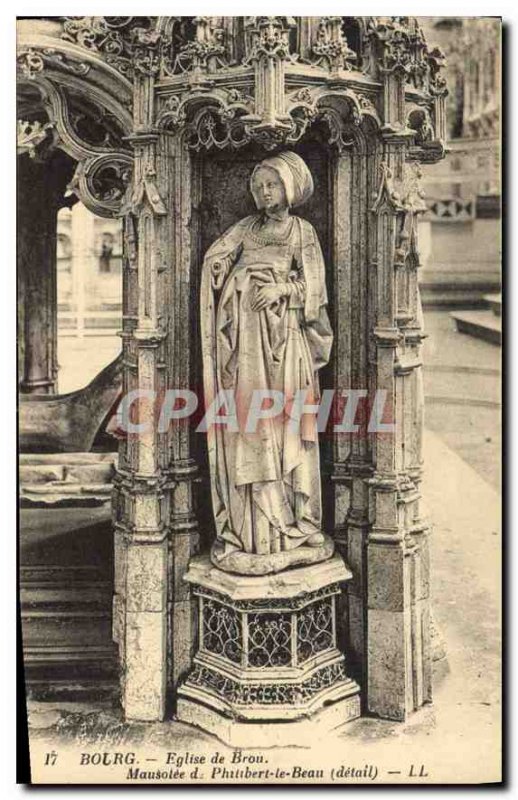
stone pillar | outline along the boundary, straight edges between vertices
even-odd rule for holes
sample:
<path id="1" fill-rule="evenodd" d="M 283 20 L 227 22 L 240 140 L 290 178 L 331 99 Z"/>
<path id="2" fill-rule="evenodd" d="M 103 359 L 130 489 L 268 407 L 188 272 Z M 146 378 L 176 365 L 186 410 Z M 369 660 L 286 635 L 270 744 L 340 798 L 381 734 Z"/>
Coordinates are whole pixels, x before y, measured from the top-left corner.
<path id="1" fill-rule="evenodd" d="M 289 32 L 291 23 L 289 17 L 251 17 L 252 23 L 249 34 L 251 38 L 252 47 L 250 56 L 248 60 L 254 64 L 255 78 L 255 114 L 246 116 L 247 124 L 257 140 L 267 141 L 275 131 L 278 135 L 289 130 L 289 119 L 285 110 L 285 62 L 290 58 Z"/>
<path id="2" fill-rule="evenodd" d="M 192 168 L 190 155 L 180 136 L 164 133 L 162 137 L 161 160 L 161 173 L 167 176 L 167 195 L 171 212 L 167 220 L 167 231 L 164 235 L 164 252 L 172 254 L 171 263 L 167 264 L 169 283 L 166 316 L 167 331 L 166 356 L 169 372 L 169 386 L 181 391 L 191 388 L 194 357 L 192 332 L 199 324 L 198 299 L 193 303 L 192 283 L 196 280 L 192 274 L 192 243 L 197 237 L 198 216 L 192 213 L 192 208 L 198 206 L 200 197 L 199 175 Z M 194 510 L 194 485 L 198 469 L 191 455 L 192 428 L 188 421 L 172 422 L 169 431 L 168 446 L 164 455 L 172 483 L 170 503 L 169 587 L 168 600 L 169 632 L 168 646 L 169 658 L 168 676 L 170 696 L 174 698 L 178 683 L 191 667 L 194 654 L 196 635 L 196 622 L 195 607 L 190 585 L 183 580 L 191 559 L 199 550 L 198 522 Z"/>
<path id="3" fill-rule="evenodd" d="M 169 478 L 164 466 L 164 440 L 157 430 L 156 406 L 166 387 L 164 348 L 165 336 L 164 311 L 168 299 L 163 280 L 162 225 L 166 210 L 156 182 L 157 168 L 158 137 L 153 128 L 154 77 L 157 67 L 156 38 L 142 31 L 135 57 L 134 134 L 131 139 L 135 156 L 133 183 L 125 205 L 125 242 L 123 332 L 123 388 L 125 393 L 138 390 L 140 397 L 133 404 L 132 423 L 142 426 L 139 432 L 129 434 L 121 446 L 114 496 L 115 538 L 115 557 L 114 637 L 120 650 L 122 703 L 127 719 L 160 720 L 165 716 L 167 678 Z"/>
<path id="4" fill-rule="evenodd" d="M 417 214 L 426 210 L 417 183 L 419 175 L 414 165 L 406 163 L 408 140 L 406 134 L 386 134 L 380 189 L 373 209 L 377 236 L 376 275 L 377 292 L 374 338 L 376 344 L 375 375 L 377 391 L 385 391 L 394 426 L 394 433 L 378 433 L 375 438 L 375 472 L 370 480 L 373 523 L 369 533 L 367 551 L 367 639 L 367 695 L 369 712 L 399 720 L 431 699 L 431 677 L 429 631 L 429 563 L 426 526 L 421 518 L 419 486 L 421 478 L 422 397 L 420 379 L 422 333 L 416 269 L 419 263 L 417 244 Z"/>
<path id="5" fill-rule="evenodd" d="M 23 306 L 23 318 L 20 322 L 19 337 L 21 344 L 23 362 L 20 391 L 29 394 L 52 394 L 56 391 L 57 369 L 57 294 L 56 271 L 56 244 L 57 214 L 63 190 L 57 183 L 50 161 L 38 161 L 25 154 L 18 158 L 18 183 L 17 232 L 18 271 L 20 288 L 19 301 Z"/>
<path id="6" fill-rule="evenodd" d="M 343 415 L 349 390 L 368 390 L 368 368 L 369 250 L 368 221 L 369 187 L 365 141 L 360 137 L 353 150 L 341 152 L 336 156 L 333 181 L 334 295 L 334 384 L 337 395 L 342 397 L 335 410 L 340 419 Z M 366 614 L 366 547 L 369 524 L 369 490 L 366 481 L 372 474 L 370 446 L 365 415 L 360 412 L 356 418 L 356 433 L 335 433 L 333 481 L 335 488 L 335 523 L 334 538 L 338 549 L 352 570 L 352 578 L 347 587 L 347 594 L 338 600 L 338 629 L 342 646 L 348 650 L 352 672 L 362 687 L 366 688 Z"/>
<path id="7" fill-rule="evenodd" d="M 123 708 L 127 719 L 160 720 L 168 713 L 178 681 L 191 666 L 194 647 L 195 624 L 190 587 L 182 579 L 198 546 L 198 530 L 193 508 L 193 482 L 197 468 L 190 456 L 190 429 L 185 425 L 159 424 L 166 391 L 190 388 L 192 347 L 190 334 L 193 309 L 189 288 L 191 277 L 191 163 L 183 144 L 172 135 L 154 129 L 154 78 L 158 65 L 158 38 L 143 32 L 136 59 L 133 144 L 135 156 L 133 181 L 124 203 L 123 342 L 123 392 L 150 393 L 135 405 L 138 423 L 149 425 L 146 431 L 128 436 L 121 444 L 114 496 L 115 548 L 114 639 L 119 646 Z"/>

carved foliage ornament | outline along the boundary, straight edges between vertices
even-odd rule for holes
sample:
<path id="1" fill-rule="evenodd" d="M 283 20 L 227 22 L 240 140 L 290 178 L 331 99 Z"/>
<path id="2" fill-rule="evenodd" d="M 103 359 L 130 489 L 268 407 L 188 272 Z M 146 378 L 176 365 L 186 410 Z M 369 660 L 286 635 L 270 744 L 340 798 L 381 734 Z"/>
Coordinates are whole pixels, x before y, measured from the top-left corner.
<path id="1" fill-rule="evenodd" d="M 17 56 L 17 65 L 25 77 L 33 79 L 47 67 L 53 67 L 80 77 L 87 75 L 90 69 L 89 65 L 73 58 L 52 48 L 44 48 L 36 50 L 29 48 L 25 50 L 21 50 Z"/>
<path id="2" fill-rule="evenodd" d="M 207 689 L 226 701 L 240 705 L 260 704 L 277 705 L 292 705 L 310 700 L 323 689 L 333 685 L 339 681 L 347 679 L 345 668 L 342 662 L 327 665 L 315 671 L 312 676 L 301 683 L 245 683 L 227 676 L 206 666 L 196 664 L 189 677 L 189 683 Z"/>
<path id="3" fill-rule="evenodd" d="M 133 74 L 134 70 L 145 69 L 149 68 L 150 57 L 147 51 L 148 46 L 154 43 L 145 41 L 144 34 L 154 27 L 155 18 L 149 17 L 66 17 L 63 26 L 62 38 L 99 53 L 105 61 L 123 74 L 129 77 Z"/>
<path id="4" fill-rule="evenodd" d="M 206 71 L 210 73 L 219 68 L 225 68 L 228 64 L 224 30 L 221 17 L 212 17 L 201 16 L 192 18 L 191 26 L 194 31 L 194 38 L 188 40 L 181 17 L 173 23 L 173 34 L 165 43 L 162 61 L 162 67 L 165 75 L 171 75 L 180 74 L 192 70 Z"/>
<path id="5" fill-rule="evenodd" d="M 445 80 L 440 73 L 445 65 L 445 57 L 439 47 L 429 50 L 425 38 L 416 18 L 406 17 L 370 17 L 367 25 L 366 42 L 371 57 L 366 60 L 369 71 L 376 71 L 379 60 L 382 73 L 393 73 L 398 71 L 404 74 L 406 81 L 417 89 L 434 94 L 444 93 L 446 89 Z"/>
<path id="6" fill-rule="evenodd" d="M 155 75 L 161 70 L 164 75 L 175 75 L 195 69 L 210 71 L 227 65 L 224 32 L 220 17 L 185 17 L 171 18 L 172 23 L 163 30 L 157 30 L 158 17 L 65 17 L 62 38 L 99 53 L 105 61 L 130 79 L 134 74 Z"/>
<path id="7" fill-rule="evenodd" d="M 54 144 L 56 139 L 55 127 L 52 122 L 43 123 L 39 121 L 28 121 L 18 120 L 17 131 L 17 154 L 27 153 L 31 159 L 42 158 Z"/>
<path id="8" fill-rule="evenodd" d="M 194 70 L 209 73 L 229 66 L 229 51 L 227 38 L 227 24 L 224 17 L 170 17 L 158 28 L 158 17 L 64 17 L 62 38 L 100 54 L 106 62 L 128 77 L 136 73 L 155 74 L 160 68 L 164 75 L 175 75 Z M 380 61 L 386 71 L 403 70 L 411 84 L 429 91 L 445 91 L 444 79 L 438 74 L 444 63 L 444 55 L 437 49 L 429 51 L 421 30 L 415 19 L 410 17 L 366 17 L 364 23 L 366 27 L 362 60 L 367 66 L 367 71 L 376 72 Z M 299 54 L 290 51 L 290 33 L 297 25 L 296 18 L 282 16 L 268 17 L 245 17 L 244 46 L 246 53 L 243 65 L 252 64 L 262 57 L 293 61 L 299 60 Z M 328 16 L 320 18 L 311 54 L 311 63 L 334 70 L 350 70 L 357 60 L 357 54 L 351 49 L 343 32 L 343 17 Z M 38 68 L 34 63 L 26 69 Z"/>
<path id="9" fill-rule="evenodd" d="M 425 193 L 421 186 L 422 171 L 418 163 L 414 162 L 404 165 L 402 177 L 394 179 L 392 171 L 387 162 L 382 162 L 380 166 L 380 184 L 378 192 L 375 198 L 373 209 L 374 213 L 381 213 L 388 211 L 397 215 L 398 219 L 398 229 L 394 254 L 394 267 L 404 266 L 412 248 L 417 252 L 417 216 L 426 212 Z M 414 262 L 418 263 L 417 255 Z"/>
<path id="10" fill-rule="evenodd" d="M 342 26 L 342 17 L 334 16 L 328 16 L 320 19 L 317 37 L 312 49 L 315 60 L 314 59 L 315 66 L 325 65 L 332 71 L 352 69 L 357 57 L 356 53 L 349 47 L 346 38 L 343 33 Z"/>
<path id="11" fill-rule="evenodd" d="M 250 17 L 246 24 L 249 31 L 250 41 L 250 55 L 245 59 L 244 64 L 252 63 L 263 57 L 270 58 L 274 57 L 281 60 L 296 60 L 296 54 L 290 55 L 289 36 L 289 30 L 297 24 L 293 17 L 271 17 Z"/>
<path id="12" fill-rule="evenodd" d="M 413 162 L 404 166 L 402 177 L 394 177 L 392 169 L 385 161 L 380 164 L 380 185 L 374 199 L 373 211 L 377 214 L 383 206 L 388 207 L 393 211 L 411 211 L 415 213 L 424 213 L 427 209 L 424 200 L 425 194 L 421 186 L 422 171 L 418 163 Z"/>

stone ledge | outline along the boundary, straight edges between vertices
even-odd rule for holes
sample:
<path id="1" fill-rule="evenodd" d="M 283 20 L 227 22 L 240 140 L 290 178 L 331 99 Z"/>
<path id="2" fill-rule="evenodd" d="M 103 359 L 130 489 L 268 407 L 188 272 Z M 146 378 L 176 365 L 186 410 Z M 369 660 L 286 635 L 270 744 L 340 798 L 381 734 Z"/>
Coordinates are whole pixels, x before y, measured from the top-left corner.
<path id="1" fill-rule="evenodd" d="M 281 747 L 297 746 L 302 747 L 311 747 L 317 738 L 322 738 L 341 725 L 360 716 L 360 702 L 358 693 L 342 698 L 301 719 L 290 721 L 271 721 L 261 724 L 257 722 L 244 722 L 225 715 L 195 700 L 182 697 L 178 698 L 177 719 L 202 729 L 212 734 L 229 746 L 242 748 Z"/>
<path id="2" fill-rule="evenodd" d="M 352 573 L 339 555 L 335 554 L 332 558 L 318 564 L 297 567 L 280 573 L 258 576 L 243 576 L 221 571 L 212 564 L 208 556 L 200 556 L 191 560 L 188 572 L 184 575 L 184 580 L 228 597 L 232 600 L 277 599 L 281 597 L 287 600 L 309 592 L 314 592 L 331 584 L 344 582 L 352 578 Z"/>

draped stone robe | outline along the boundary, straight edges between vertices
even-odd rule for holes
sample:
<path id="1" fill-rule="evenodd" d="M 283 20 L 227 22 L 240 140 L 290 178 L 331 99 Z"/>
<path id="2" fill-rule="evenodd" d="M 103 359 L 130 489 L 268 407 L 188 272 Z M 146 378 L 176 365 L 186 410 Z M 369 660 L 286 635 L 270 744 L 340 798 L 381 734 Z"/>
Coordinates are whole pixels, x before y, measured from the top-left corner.
<path id="1" fill-rule="evenodd" d="M 306 403 L 318 402 L 319 392 L 317 372 L 329 359 L 332 337 L 328 316 L 323 257 L 316 233 L 309 222 L 295 216 L 284 238 L 261 235 L 262 214 L 242 219 L 211 246 L 204 259 L 201 290 L 201 317 L 205 407 L 209 408 L 221 390 L 230 391 L 235 401 L 238 425 L 210 425 L 207 431 L 212 497 L 217 536 L 212 560 L 222 559 L 234 551 L 264 555 L 294 549 L 321 530 L 321 497 L 318 440 L 315 416 L 303 415 L 299 428 L 293 431 L 288 414 L 282 413 L 272 419 L 260 419 L 255 432 L 244 430 L 254 390 L 271 390 L 282 392 L 287 406 L 299 390 L 306 390 Z M 260 285 L 289 282 L 291 294 L 259 312 L 251 309 L 251 303 Z"/>

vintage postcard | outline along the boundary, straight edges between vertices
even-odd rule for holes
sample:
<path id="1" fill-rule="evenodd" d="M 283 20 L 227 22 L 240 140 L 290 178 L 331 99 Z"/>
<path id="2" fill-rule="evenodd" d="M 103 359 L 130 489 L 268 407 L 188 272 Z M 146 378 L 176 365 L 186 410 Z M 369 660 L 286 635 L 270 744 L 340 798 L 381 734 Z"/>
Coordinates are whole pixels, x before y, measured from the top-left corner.
<path id="1" fill-rule="evenodd" d="M 19 591 L 24 679 L 17 689 L 26 706 L 32 784 L 209 785 L 501 784 L 502 778 L 501 657 L 501 19 L 496 17 L 186 16 L 17 17 L 17 233 L 19 408 Z"/>

